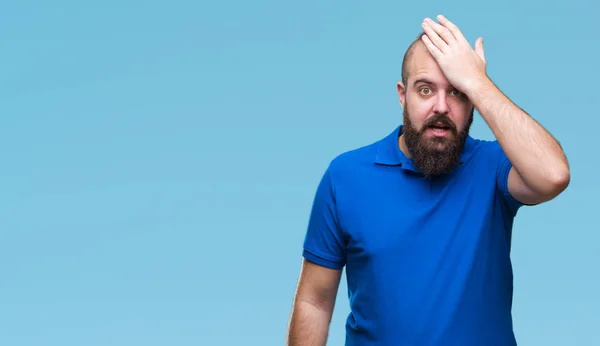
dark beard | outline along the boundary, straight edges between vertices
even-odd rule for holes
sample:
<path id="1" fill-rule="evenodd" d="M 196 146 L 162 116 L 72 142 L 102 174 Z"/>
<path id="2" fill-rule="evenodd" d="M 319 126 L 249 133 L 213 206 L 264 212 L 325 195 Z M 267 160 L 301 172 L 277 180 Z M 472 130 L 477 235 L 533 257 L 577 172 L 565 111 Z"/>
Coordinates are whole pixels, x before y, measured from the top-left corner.
<path id="1" fill-rule="evenodd" d="M 473 120 L 473 111 L 472 111 L 468 122 L 464 130 L 459 132 L 456 128 L 455 124 L 445 115 L 441 114 L 431 118 L 425 123 L 420 131 L 413 126 L 406 110 L 403 111 L 404 123 L 403 132 L 406 146 L 413 160 L 415 165 L 423 174 L 426 178 L 437 177 L 450 173 L 454 168 L 458 166 L 461 154 Z M 453 135 L 453 138 L 425 138 L 424 133 L 431 125 L 439 122 L 444 124 Z"/>

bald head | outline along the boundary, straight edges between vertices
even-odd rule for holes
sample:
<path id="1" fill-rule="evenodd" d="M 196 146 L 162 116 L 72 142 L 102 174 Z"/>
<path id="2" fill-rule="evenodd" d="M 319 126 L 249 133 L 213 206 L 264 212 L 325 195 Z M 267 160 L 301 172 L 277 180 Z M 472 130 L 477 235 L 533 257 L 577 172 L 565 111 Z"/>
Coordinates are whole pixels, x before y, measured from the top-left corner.
<path id="1" fill-rule="evenodd" d="M 425 33 L 421 32 L 417 37 L 411 44 L 405 53 L 402 64 L 402 69 L 401 73 L 402 83 L 406 85 L 410 70 L 410 65 L 412 57 L 415 55 L 415 51 L 422 49 L 427 51 L 427 49 L 421 38 Z"/>

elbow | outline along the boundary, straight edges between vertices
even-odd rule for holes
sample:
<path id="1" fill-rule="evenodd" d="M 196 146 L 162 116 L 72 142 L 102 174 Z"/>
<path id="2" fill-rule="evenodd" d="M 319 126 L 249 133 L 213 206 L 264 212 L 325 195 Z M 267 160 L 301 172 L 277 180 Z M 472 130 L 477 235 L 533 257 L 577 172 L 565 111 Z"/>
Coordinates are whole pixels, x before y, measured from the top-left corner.
<path id="1" fill-rule="evenodd" d="M 546 195 L 550 198 L 554 198 L 566 190 L 570 183 L 571 178 L 569 167 L 565 167 L 555 171 L 550 177 L 547 183 Z"/>
<path id="2" fill-rule="evenodd" d="M 556 189 L 561 192 L 563 191 L 569 186 L 571 178 L 570 170 L 567 164 L 565 164 L 563 168 L 556 173 L 554 179 L 553 178 L 553 183 Z"/>

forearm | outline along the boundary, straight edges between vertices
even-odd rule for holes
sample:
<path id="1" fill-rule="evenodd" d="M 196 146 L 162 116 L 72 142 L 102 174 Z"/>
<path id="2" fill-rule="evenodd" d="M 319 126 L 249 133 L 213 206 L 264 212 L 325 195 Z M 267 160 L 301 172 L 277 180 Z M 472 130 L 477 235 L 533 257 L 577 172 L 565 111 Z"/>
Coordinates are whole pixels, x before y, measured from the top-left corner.
<path id="1" fill-rule="evenodd" d="M 541 194 L 552 194 L 556 189 L 560 189 L 569 179 L 569 169 L 567 160 L 561 146 L 550 133 L 525 112 L 517 106 L 497 88 L 491 80 L 485 79 L 467 95 L 490 128 L 515 169 L 529 188 Z"/>
<path id="2" fill-rule="evenodd" d="M 329 327 L 332 315 L 331 311 L 322 309 L 313 304 L 302 301 L 297 301 L 294 306 L 288 329 L 286 346 L 325 346 L 327 341 Z"/>

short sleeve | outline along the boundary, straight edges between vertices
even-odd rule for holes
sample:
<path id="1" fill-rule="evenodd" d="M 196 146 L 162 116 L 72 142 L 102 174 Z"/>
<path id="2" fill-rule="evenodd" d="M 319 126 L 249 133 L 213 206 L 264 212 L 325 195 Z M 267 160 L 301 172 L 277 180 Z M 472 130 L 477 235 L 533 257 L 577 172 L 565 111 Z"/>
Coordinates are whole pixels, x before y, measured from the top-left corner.
<path id="1" fill-rule="evenodd" d="M 498 160 L 497 181 L 497 185 L 506 206 L 514 216 L 523 204 L 511 195 L 508 189 L 508 179 L 510 171 L 513 166 L 503 150 L 496 142 L 498 150 Z"/>
<path id="2" fill-rule="evenodd" d="M 303 257 L 312 262 L 328 268 L 336 269 L 340 269 L 344 267 L 346 259 L 346 249 L 344 237 L 340 228 L 339 223 L 331 166 L 325 172 L 317 188 L 309 218 L 308 225 L 304 242 Z"/>

